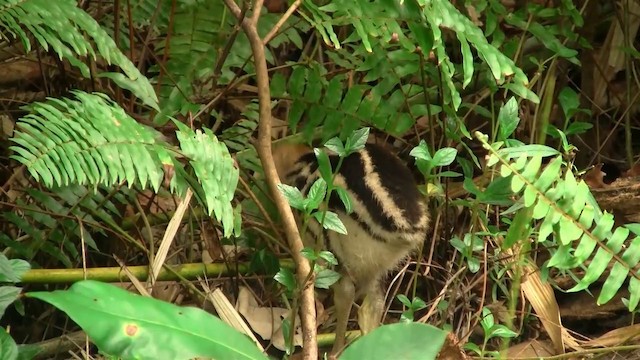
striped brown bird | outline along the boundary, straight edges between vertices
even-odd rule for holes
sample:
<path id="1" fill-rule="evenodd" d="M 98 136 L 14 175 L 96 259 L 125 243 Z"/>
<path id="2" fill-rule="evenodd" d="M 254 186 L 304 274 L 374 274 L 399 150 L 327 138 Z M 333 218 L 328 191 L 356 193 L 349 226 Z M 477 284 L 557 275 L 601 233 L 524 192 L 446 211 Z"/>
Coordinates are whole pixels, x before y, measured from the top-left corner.
<path id="1" fill-rule="evenodd" d="M 336 339 L 333 349 L 335 354 L 345 346 L 345 336 L 351 309 L 355 300 L 363 299 L 358 315 L 358 322 L 363 333 L 367 333 L 379 325 L 384 309 L 384 294 L 380 281 L 425 240 L 429 219 L 425 203 L 411 172 L 402 161 L 382 146 L 368 143 L 364 148 L 346 157 L 334 178 L 334 185 L 346 189 L 353 206 L 352 214 L 347 214 L 343 204 L 334 192 L 329 202 L 329 208 L 338 214 L 347 230 L 347 235 L 325 230 L 314 220 L 308 225 L 309 231 L 303 235 L 304 246 L 331 250 L 338 259 L 341 278 L 333 287 L 336 312 Z M 282 182 L 296 187 L 306 194 L 312 184 L 320 176 L 315 154 L 310 148 L 300 145 L 283 144 L 274 147 L 274 160 Z M 337 155 L 329 155 L 334 170 L 339 160 Z"/>

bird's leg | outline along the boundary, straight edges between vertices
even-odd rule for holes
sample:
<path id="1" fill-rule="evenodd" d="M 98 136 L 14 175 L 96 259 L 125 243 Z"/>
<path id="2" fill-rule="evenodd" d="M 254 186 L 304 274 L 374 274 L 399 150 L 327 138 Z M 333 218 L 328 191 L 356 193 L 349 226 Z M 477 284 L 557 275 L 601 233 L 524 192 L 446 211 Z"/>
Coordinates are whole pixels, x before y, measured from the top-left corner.
<path id="1" fill-rule="evenodd" d="M 361 306 L 358 312 L 358 321 L 360 329 L 363 334 L 364 335 L 370 332 L 379 326 L 384 309 L 384 294 L 377 280 L 369 289 L 364 298 Z"/>
<path id="2" fill-rule="evenodd" d="M 334 301 L 336 312 L 336 326 L 334 346 L 331 352 L 335 355 L 343 349 L 345 345 L 347 327 L 352 305 L 355 299 L 355 286 L 352 279 L 347 275 L 343 275 L 339 281 L 333 286 L 334 296 Z"/>

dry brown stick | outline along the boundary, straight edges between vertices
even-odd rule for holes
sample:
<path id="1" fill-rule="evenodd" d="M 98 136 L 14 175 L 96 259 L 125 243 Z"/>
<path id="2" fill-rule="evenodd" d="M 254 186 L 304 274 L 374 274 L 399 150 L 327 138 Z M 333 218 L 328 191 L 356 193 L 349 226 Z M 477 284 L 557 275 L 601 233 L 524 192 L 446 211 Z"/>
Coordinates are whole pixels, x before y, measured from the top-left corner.
<path id="1" fill-rule="evenodd" d="M 275 37 L 282 26 L 286 21 L 297 9 L 301 5 L 302 0 L 296 0 L 287 10 L 265 37 L 263 40 L 263 44 L 267 44 Z"/>
<path id="2" fill-rule="evenodd" d="M 271 148 L 271 102 L 268 73 L 263 43 L 257 31 L 256 23 L 244 17 L 241 21 L 241 26 L 248 38 L 252 49 L 256 72 L 256 78 L 258 90 L 260 120 L 258 126 L 258 138 L 256 144 L 256 149 L 263 167 L 266 181 L 278 210 L 281 215 L 286 237 L 288 241 L 296 267 L 296 276 L 301 289 L 299 313 L 303 332 L 303 360 L 317 360 L 318 354 L 316 331 L 316 321 L 313 277 L 308 280 L 308 275 L 312 273 L 308 260 L 302 256 L 303 244 L 291 209 L 285 198 L 279 191 L 277 187 L 279 180 L 272 155 Z M 233 0 L 223 0 L 235 17 L 240 19 L 241 10 Z"/>
<path id="3" fill-rule="evenodd" d="M 252 26 L 257 27 L 257 25 L 262 9 L 264 1 L 265 0 L 255 0 L 253 8 L 253 13 L 251 19 Z"/>

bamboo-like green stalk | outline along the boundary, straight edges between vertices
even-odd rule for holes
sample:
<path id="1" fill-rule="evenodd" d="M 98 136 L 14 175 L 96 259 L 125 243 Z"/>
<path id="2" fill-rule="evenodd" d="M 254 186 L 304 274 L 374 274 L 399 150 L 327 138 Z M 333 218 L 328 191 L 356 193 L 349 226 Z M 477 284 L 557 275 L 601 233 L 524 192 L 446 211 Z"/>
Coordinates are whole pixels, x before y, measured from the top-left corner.
<path id="1" fill-rule="evenodd" d="M 104 267 L 100 268 L 88 268 L 85 275 L 84 270 L 80 268 L 74 269 L 33 269 L 26 272 L 22 277 L 21 283 L 26 284 L 50 284 L 71 283 L 86 279 L 108 282 L 115 282 L 128 281 L 128 278 L 123 268 L 119 267 Z M 171 266 L 172 272 L 164 268 L 159 272 L 158 281 L 166 281 L 177 280 L 181 277 L 190 280 L 195 280 L 199 276 L 205 276 L 212 277 L 229 274 L 236 272 L 240 274 L 247 274 L 249 270 L 249 263 L 243 262 L 244 263 L 232 264 L 229 268 L 226 264 L 220 263 L 205 264 L 199 263 L 194 263 Z M 147 279 L 149 272 L 149 266 L 131 266 L 126 269 L 139 280 L 144 281 Z M 293 268 L 293 262 L 287 258 L 279 261 L 281 267 Z"/>

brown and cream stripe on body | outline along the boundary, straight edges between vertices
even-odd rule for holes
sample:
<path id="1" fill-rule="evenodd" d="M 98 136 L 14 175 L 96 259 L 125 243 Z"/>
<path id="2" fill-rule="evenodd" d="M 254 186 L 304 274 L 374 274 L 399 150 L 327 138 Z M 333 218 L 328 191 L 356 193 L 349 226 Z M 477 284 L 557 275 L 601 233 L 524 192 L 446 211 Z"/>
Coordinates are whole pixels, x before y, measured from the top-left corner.
<path id="1" fill-rule="evenodd" d="M 419 192 L 412 173 L 402 161 L 382 146 L 368 143 L 365 148 L 346 157 L 334 178 L 334 185 L 346 189 L 353 206 L 353 212 L 348 215 L 338 195 L 333 191 L 328 207 L 339 215 L 347 230 L 347 235 L 325 230 L 314 219 L 309 225 L 309 233 L 304 235 L 305 246 L 330 250 L 338 257 L 342 279 L 334 286 L 337 317 L 337 337 L 344 334 L 352 302 L 362 296 L 368 297 L 369 319 L 359 319 L 361 329 L 367 333 L 379 324 L 384 304 L 384 298 L 379 281 L 425 240 L 429 219 L 423 195 Z M 298 188 L 305 194 L 320 175 L 315 155 L 311 149 L 300 145 L 281 145 L 274 148 L 274 159 L 282 181 Z M 339 158 L 330 154 L 331 168 L 336 169 Z M 336 338 L 336 346 L 345 345 Z M 340 304 L 338 298 L 349 303 Z"/>

